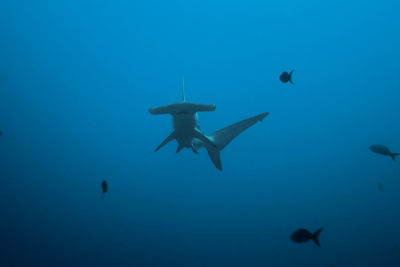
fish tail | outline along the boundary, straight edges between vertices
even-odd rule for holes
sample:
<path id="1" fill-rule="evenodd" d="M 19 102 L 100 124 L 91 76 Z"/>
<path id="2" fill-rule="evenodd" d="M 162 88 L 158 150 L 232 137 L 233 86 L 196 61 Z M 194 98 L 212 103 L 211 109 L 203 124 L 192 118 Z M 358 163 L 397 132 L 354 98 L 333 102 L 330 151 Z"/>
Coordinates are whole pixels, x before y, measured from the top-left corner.
<path id="1" fill-rule="evenodd" d="M 400 155 L 400 153 L 393 153 L 390 155 L 394 162 L 395 160 L 396 162 L 396 156 Z"/>
<path id="2" fill-rule="evenodd" d="M 294 85 L 294 83 L 292 79 L 292 75 L 294 71 L 294 68 L 289 74 L 289 82 Z"/>
<path id="3" fill-rule="evenodd" d="M 319 240 L 319 236 L 323 229 L 324 228 L 322 228 L 318 229 L 312 236 L 312 239 L 318 247 L 321 247 Z"/>

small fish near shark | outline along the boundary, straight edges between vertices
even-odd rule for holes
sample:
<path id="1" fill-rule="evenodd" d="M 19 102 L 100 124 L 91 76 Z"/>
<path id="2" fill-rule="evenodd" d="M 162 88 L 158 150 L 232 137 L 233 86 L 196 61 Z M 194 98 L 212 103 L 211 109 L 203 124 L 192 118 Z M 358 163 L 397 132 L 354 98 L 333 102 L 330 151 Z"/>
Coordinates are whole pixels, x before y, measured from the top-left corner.
<path id="1" fill-rule="evenodd" d="M 176 154 L 184 148 L 190 148 L 196 155 L 200 148 L 204 147 L 207 151 L 210 158 L 213 163 L 218 170 L 222 171 L 222 166 L 220 156 L 220 152 L 236 137 L 241 133 L 259 121 L 262 121 L 270 113 L 267 112 L 254 116 L 238 122 L 216 131 L 210 135 L 207 135 L 202 132 L 198 124 L 198 112 L 211 112 L 216 110 L 216 104 L 201 104 L 186 102 L 184 91 L 184 81 L 182 81 L 182 102 L 154 108 L 150 108 L 149 112 L 154 115 L 168 114 L 172 115 L 173 132 L 154 150 L 157 151 L 171 141 L 176 140 L 178 144 Z"/>
<path id="2" fill-rule="evenodd" d="M 400 153 L 392 153 L 387 147 L 383 145 L 375 144 L 370 146 L 370 150 L 375 153 L 391 157 L 393 161 L 396 161 L 396 156 L 399 156 L 400 154 Z"/>
<path id="3" fill-rule="evenodd" d="M 323 229 L 323 228 L 318 229 L 315 233 L 312 233 L 305 229 L 301 228 L 291 234 L 290 238 L 293 242 L 300 243 L 302 243 L 307 242 L 311 240 L 319 247 L 321 247 L 319 240 L 319 236 Z"/>
<path id="4" fill-rule="evenodd" d="M 289 82 L 294 85 L 294 83 L 292 79 L 292 75 L 294 71 L 295 70 L 293 70 L 289 72 L 285 71 L 280 75 L 280 80 L 282 83 L 286 83 Z"/>
<path id="5" fill-rule="evenodd" d="M 104 196 L 108 191 L 108 185 L 107 181 L 103 180 L 101 184 L 102 192 L 101 198 L 105 197 Z"/>

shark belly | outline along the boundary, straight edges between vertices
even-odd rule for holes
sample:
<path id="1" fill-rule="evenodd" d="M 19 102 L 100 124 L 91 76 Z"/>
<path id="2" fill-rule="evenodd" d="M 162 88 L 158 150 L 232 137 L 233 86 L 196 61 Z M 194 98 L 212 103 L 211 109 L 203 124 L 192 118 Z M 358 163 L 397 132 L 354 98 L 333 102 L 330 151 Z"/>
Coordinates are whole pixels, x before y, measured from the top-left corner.
<path id="1" fill-rule="evenodd" d="M 196 134 L 196 130 L 195 129 L 197 125 L 197 113 L 187 113 L 181 112 L 183 113 L 174 114 L 172 119 L 173 121 L 173 126 L 175 134 L 175 137 L 180 146 L 189 148 L 192 147 L 192 141 Z"/>

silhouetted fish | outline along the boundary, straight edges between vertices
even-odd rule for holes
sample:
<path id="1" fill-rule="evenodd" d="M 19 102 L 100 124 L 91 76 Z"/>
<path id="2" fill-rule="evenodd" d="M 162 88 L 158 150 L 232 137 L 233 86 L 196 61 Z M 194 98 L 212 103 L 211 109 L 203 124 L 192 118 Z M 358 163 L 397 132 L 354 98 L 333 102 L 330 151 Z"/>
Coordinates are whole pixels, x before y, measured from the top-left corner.
<path id="1" fill-rule="evenodd" d="M 387 147 L 383 145 L 375 144 L 376 145 L 371 145 L 370 148 L 371 151 L 378 154 L 389 156 L 395 161 L 396 159 L 395 157 L 399 155 L 400 155 L 400 153 L 392 153 Z"/>
<path id="2" fill-rule="evenodd" d="M 310 241 L 308 240 L 313 240 L 318 247 L 321 247 L 318 239 L 320 234 L 323 229 L 323 228 L 318 229 L 314 234 L 310 233 L 308 230 L 301 228 L 300 228 L 290 236 L 291 240 L 297 243 L 302 243 Z"/>
<path id="3" fill-rule="evenodd" d="M 290 83 L 294 84 L 292 80 L 292 75 L 294 71 L 293 69 L 290 73 L 286 72 L 286 71 L 281 74 L 280 77 L 280 81 L 284 83 L 290 82 Z"/>
<path id="4" fill-rule="evenodd" d="M 106 181 L 105 180 L 101 183 L 102 189 L 102 196 L 103 198 L 104 194 L 108 192 L 108 185 Z"/>

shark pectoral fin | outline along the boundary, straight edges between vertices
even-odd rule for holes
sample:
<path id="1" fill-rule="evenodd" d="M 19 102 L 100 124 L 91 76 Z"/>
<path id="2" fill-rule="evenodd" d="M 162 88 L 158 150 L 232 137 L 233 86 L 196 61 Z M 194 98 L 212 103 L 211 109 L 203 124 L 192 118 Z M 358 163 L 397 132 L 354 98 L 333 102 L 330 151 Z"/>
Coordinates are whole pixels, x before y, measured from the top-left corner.
<path id="1" fill-rule="evenodd" d="M 211 142 L 210 138 L 205 135 L 201 132 L 196 129 L 195 128 L 194 134 L 194 138 L 196 138 L 211 146 L 215 148 L 217 148 L 216 144 L 212 141 Z"/>
<path id="2" fill-rule="evenodd" d="M 156 152 L 165 145 L 171 141 L 175 139 L 175 132 L 172 132 L 159 146 L 155 149 L 155 153 Z"/>
<path id="3" fill-rule="evenodd" d="M 210 158 L 213 163 L 218 170 L 222 171 L 222 166 L 220 156 L 220 150 L 214 147 L 208 146 L 206 147 L 207 151 Z"/>

